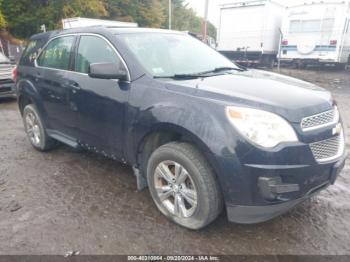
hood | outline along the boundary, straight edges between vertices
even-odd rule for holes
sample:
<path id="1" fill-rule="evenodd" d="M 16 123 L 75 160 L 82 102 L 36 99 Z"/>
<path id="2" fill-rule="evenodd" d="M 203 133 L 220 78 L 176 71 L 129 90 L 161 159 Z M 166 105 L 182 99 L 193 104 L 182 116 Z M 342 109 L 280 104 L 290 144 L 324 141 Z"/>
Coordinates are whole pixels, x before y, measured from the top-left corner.
<path id="1" fill-rule="evenodd" d="M 213 100 L 221 101 L 229 105 L 246 106 L 265 110 L 276 113 L 286 118 L 291 122 L 299 122 L 303 117 L 313 115 L 331 109 L 333 104 L 332 96 L 329 92 L 313 84 L 293 78 L 274 73 L 258 70 L 250 70 L 242 72 L 235 72 L 232 74 L 228 74 L 198 79 L 179 81 L 172 81 L 166 86 L 172 89 L 178 86 L 191 88 L 193 95 Z"/>

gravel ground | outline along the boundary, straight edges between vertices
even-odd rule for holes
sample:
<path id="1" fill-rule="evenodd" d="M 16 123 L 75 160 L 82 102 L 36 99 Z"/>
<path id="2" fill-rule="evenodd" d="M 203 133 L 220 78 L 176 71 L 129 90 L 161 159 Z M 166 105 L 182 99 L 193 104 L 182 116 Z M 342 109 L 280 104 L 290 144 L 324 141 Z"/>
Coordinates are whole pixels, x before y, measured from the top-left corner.
<path id="1" fill-rule="evenodd" d="M 198 232 L 186 230 L 171 223 L 158 212 L 150 197 L 148 191 L 136 192 L 136 184 L 131 169 L 116 162 L 90 153 L 76 151 L 65 146 L 48 153 L 40 153 L 34 150 L 26 139 L 21 119 L 14 100 L 0 98 L 0 254 L 63 254 L 71 250 L 77 250 L 84 254 L 249 254 L 350 254 L 350 192 L 349 161 L 335 184 L 317 196 L 295 208 L 286 214 L 271 221 L 256 225 L 239 225 L 227 222 L 224 215 L 206 229 Z M 346 126 L 350 128 L 350 71 L 338 72 L 283 69 L 282 73 L 313 82 L 330 90 L 338 101 Z"/>

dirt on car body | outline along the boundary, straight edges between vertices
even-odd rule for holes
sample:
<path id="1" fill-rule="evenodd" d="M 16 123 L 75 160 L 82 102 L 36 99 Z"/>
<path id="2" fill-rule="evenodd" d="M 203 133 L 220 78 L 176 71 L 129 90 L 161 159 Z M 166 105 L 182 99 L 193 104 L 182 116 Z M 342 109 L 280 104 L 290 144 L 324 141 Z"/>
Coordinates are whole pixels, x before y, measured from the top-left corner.
<path id="1" fill-rule="evenodd" d="M 334 185 L 284 215 L 265 223 L 254 225 L 240 225 L 229 223 L 224 214 L 206 229 L 196 232 L 184 229 L 168 221 L 156 208 L 147 190 L 137 192 L 135 178 L 130 167 L 94 154 L 75 150 L 62 145 L 59 149 L 43 154 L 34 150 L 26 138 L 16 101 L 8 99 L 0 99 L 0 232 L 0 254 L 65 254 L 70 250 L 79 250 L 81 254 L 247 254 L 350 254 L 350 176 L 350 165 L 349 161 Z M 282 73 L 306 80 L 326 88 L 333 93 L 343 117 L 345 128 L 350 129 L 350 72 L 336 72 L 283 69 Z M 350 137 L 348 132 L 347 142 Z"/>

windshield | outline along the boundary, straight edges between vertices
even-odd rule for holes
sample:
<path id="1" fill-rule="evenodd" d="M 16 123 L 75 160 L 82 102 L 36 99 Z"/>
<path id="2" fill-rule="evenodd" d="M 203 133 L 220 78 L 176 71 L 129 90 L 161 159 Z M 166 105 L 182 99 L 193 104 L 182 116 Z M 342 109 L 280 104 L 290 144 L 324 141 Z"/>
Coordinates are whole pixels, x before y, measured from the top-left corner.
<path id="1" fill-rule="evenodd" d="M 142 33 L 140 34 L 130 34 L 120 35 L 121 38 L 138 60 L 143 67 L 154 77 L 164 77 L 177 75 L 196 74 L 213 70 L 217 68 L 238 68 L 236 65 L 220 54 L 200 41 L 188 35 L 183 34 L 155 33 Z"/>
<path id="2" fill-rule="evenodd" d="M 3 54 L 0 52 L 0 63 L 9 63 L 10 62 L 8 58 Z"/>

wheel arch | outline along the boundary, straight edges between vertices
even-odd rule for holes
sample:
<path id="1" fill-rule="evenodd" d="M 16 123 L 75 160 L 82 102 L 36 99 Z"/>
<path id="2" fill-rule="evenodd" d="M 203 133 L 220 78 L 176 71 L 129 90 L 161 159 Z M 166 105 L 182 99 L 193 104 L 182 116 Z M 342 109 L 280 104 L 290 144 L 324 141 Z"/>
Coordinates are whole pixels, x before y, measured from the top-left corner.
<path id="1" fill-rule="evenodd" d="M 21 79 L 17 84 L 17 90 L 18 103 L 19 109 L 21 114 L 23 114 L 24 107 L 29 104 L 33 104 L 38 108 L 39 112 L 42 116 L 46 116 L 44 108 L 42 102 L 41 96 L 35 85 L 30 82 L 32 81 Z"/>
<path id="2" fill-rule="evenodd" d="M 140 169 L 143 174 L 147 164 L 147 160 L 156 149 L 163 145 L 167 143 L 174 142 L 185 142 L 191 144 L 197 148 L 201 152 L 203 156 L 208 162 L 216 174 L 216 164 L 212 157 L 210 156 L 211 152 L 209 148 L 203 140 L 189 130 L 181 126 L 175 124 L 165 123 L 160 123 L 155 126 L 145 134 L 139 142 L 137 146 L 137 151 L 136 164 Z"/>
<path id="3" fill-rule="evenodd" d="M 23 116 L 23 112 L 25 107 L 30 104 L 33 104 L 33 102 L 31 98 L 25 94 L 20 94 L 18 97 L 18 104 L 21 115 Z"/>

